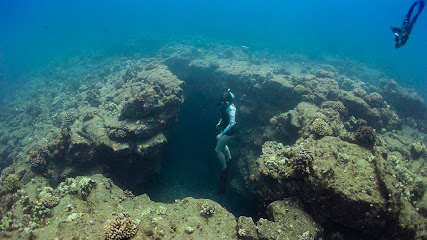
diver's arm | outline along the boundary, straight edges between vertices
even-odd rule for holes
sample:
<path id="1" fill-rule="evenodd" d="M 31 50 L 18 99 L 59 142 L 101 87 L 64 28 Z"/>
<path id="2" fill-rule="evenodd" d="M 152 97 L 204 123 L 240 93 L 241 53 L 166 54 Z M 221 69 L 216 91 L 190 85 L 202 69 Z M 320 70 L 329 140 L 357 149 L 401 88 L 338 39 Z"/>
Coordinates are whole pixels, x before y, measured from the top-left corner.
<path id="1" fill-rule="evenodd" d="M 228 109 L 227 108 L 227 113 L 229 117 L 229 123 L 227 127 L 220 133 L 220 136 L 222 136 L 226 133 L 233 127 L 234 127 L 236 123 L 235 119 L 236 109 L 234 105 L 230 105 Z"/>
<path id="2" fill-rule="evenodd" d="M 222 121 L 222 117 L 217 124 L 216 127 L 219 127 Z"/>

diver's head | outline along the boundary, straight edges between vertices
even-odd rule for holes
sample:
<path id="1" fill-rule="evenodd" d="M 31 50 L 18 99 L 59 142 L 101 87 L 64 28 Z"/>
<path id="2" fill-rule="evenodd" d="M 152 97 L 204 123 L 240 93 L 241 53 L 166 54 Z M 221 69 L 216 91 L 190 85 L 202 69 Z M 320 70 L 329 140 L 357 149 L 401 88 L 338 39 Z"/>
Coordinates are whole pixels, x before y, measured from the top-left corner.
<path id="1" fill-rule="evenodd" d="M 235 98 L 234 94 L 229 90 L 231 89 L 226 90 L 228 91 L 223 92 L 219 101 L 218 104 L 228 104 L 233 102 Z"/>

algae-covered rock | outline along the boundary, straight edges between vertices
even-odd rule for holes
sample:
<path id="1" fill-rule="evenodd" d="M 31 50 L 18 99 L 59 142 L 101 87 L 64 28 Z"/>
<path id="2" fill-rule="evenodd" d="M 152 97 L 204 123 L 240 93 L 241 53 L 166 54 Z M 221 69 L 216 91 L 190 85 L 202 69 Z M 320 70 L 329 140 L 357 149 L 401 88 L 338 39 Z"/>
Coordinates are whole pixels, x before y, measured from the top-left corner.
<path id="1" fill-rule="evenodd" d="M 415 142 L 417 143 L 412 143 L 411 146 L 411 152 L 414 158 L 417 158 L 426 154 L 426 148 L 423 143 Z"/>
<path id="2" fill-rule="evenodd" d="M 286 237 L 290 239 L 316 239 L 323 231 L 323 227 L 319 224 L 307 213 L 302 209 L 302 203 L 295 199 L 289 198 L 280 201 L 276 201 L 267 206 L 267 213 L 270 219 L 276 223 L 280 224 L 284 229 L 286 233 Z"/>
<path id="3" fill-rule="evenodd" d="M 238 219 L 238 227 L 238 235 L 239 239 L 244 240 L 259 240 L 257 230 L 254 223 L 253 219 L 250 217 L 240 216 Z"/>
<path id="4" fill-rule="evenodd" d="M 323 227 L 315 221 L 312 217 L 302 210 L 300 203 L 293 199 L 283 199 L 285 200 L 272 202 L 267 208 L 268 220 L 261 218 L 256 224 L 257 233 L 260 240 L 279 239 L 293 239 L 300 240 L 304 239 L 309 240 L 317 239 L 323 232 Z"/>
<path id="5" fill-rule="evenodd" d="M 68 178 L 63 182 L 60 183 L 57 190 L 64 194 L 78 194 L 80 198 L 85 199 L 87 198 L 90 193 L 96 186 L 96 182 L 94 182 L 91 178 L 85 177 L 81 177 L 77 178 Z"/>
<path id="6" fill-rule="evenodd" d="M 369 150 L 355 144 L 349 143 L 332 136 L 326 136 L 318 140 L 308 139 L 295 145 L 302 146 L 311 152 L 310 164 L 307 172 L 300 173 L 296 171 L 299 153 L 304 149 L 295 146 L 289 147 L 283 147 L 279 144 L 272 143 L 268 149 L 272 149 L 266 156 L 265 152 L 257 161 L 260 165 L 260 176 L 253 178 L 255 184 L 261 189 L 255 193 L 270 200 L 279 199 L 289 195 L 296 195 L 308 203 L 312 209 L 316 209 L 316 217 L 334 219 L 341 224 L 351 227 L 359 226 L 367 229 L 373 226 L 385 228 L 384 220 L 375 216 L 387 216 L 386 200 L 378 184 L 374 161 L 375 157 Z M 269 165 L 268 160 L 273 162 L 285 158 L 287 159 L 286 164 Z M 352 210 L 357 207 L 360 211 L 355 212 Z M 350 179 L 347 174 L 353 174 Z M 279 181 L 271 181 L 272 178 Z M 273 172 L 271 166 L 275 167 Z M 333 199 L 340 199 L 339 202 Z"/>
<path id="7" fill-rule="evenodd" d="M 7 234 L 12 239 L 23 239 L 26 231 L 15 231 L 25 223 L 28 231 L 32 231 L 37 238 L 42 239 L 124 239 L 134 236 L 133 239 L 237 239 L 237 225 L 236 218 L 229 212 L 217 203 L 207 199 L 198 199 L 190 198 L 178 199 L 172 204 L 158 203 L 151 201 L 147 195 L 133 196 L 127 195 L 110 180 L 100 175 L 93 175 L 89 177 L 77 177 L 73 179 L 67 179 L 65 184 L 60 184 L 60 190 L 46 187 L 47 182 L 41 178 L 22 186 L 28 198 L 26 201 L 36 205 L 28 214 L 23 212 L 23 201 L 17 201 L 10 211 L 10 217 L 4 217 L 1 226 L 9 226 Z M 91 189 L 91 193 L 84 199 L 77 195 L 67 187 L 77 183 L 77 189 L 81 186 L 87 186 L 87 184 L 80 185 L 81 182 L 92 183 L 97 186 Z M 50 194 L 60 194 L 61 200 L 52 208 L 48 208 L 43 203 L 36 204 L 40 190 L 43 197 L 53 196 Z M 201 214 L 203 212 L 208 215 Z"/>

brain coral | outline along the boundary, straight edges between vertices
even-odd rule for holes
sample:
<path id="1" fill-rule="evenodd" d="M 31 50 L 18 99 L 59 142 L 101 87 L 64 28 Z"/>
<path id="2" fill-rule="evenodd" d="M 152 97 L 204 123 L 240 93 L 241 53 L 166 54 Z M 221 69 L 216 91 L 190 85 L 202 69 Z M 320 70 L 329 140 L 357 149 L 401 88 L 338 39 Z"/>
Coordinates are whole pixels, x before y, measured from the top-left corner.
<path id="1" fill-rule="evenodd" d="M 15 174 L 9 174 L 3 181 L 3 185 L 6 189 L 10 191 L 18 189 L 18 188 L 20 184 L 19 177 Z"/>
<path id="2" fill-rule="evenodd" d="M 128 217 L 124 217 L 121 213 L 113 219 L 107 220 L 105 224 L 104 225 L 104 235 L 107 240 L 114 240 L 127 239 L 132 237 L 137 234 L 138 228 L 135 222 Z"/>
<path id="3" fill-rule="evenodd" d="M 320 136 L 325 136 L 332 135 L 333 133 L 333 131 L 329 124 L 323 119 L 321 118 L 316 118 L 310 127 L 311 131 Z"/>

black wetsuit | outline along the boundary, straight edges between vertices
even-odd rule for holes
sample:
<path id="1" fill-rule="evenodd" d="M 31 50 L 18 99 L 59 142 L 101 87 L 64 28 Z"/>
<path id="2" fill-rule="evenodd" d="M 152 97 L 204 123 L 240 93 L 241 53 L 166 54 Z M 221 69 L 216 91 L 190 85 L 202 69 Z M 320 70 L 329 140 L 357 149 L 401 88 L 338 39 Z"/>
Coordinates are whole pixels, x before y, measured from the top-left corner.
<path id="1" fill-rule="evenodd" d="M 391 27 L 391 29 L 396 36 L 395 39 L 395 48 L 399 48 L 405 44 L 409 38 L 409 36 L 418 17 L 425 5 L 425 4 L 424 0 L 417 0 L 417 1 L 413 3 L 407 14 L 405 18 L 401 29 L 400 29 L 396 27 Z M 414 8 L 419 4 L 418 11 L 417 13 L 411 21 L 411 16 L 413 12 Z"/>

